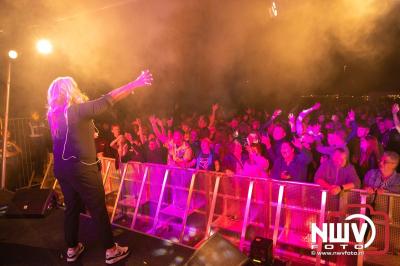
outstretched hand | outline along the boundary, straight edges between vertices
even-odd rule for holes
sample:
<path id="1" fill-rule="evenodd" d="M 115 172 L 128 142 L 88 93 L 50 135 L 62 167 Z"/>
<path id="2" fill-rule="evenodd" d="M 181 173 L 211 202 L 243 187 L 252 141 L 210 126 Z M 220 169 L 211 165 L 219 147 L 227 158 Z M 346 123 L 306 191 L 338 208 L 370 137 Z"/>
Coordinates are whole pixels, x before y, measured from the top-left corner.
<path id="1" fill-rule="evenodd" d="M 170 129 L 173 125 L 173 121 L 174 121 L 173 117 L 170 117 L 167 121 L 167 125 Z"/>
<path id="2" fill-rule="evenodd" d="M 312 108 L 314 110 L 318 110 L 320 107 L 321 105 L 318 101 L 317 104 L 316 102 Z"/>
<path id="3" fill-rule="evenodd" d="M 354 121 L 355 119 L 355 114 L 354 110 L 350 110 L 348 113 L 348 118 L 350 121 Z"/>
<path id="4" fill-rule="evenodd" d="M 149 118 L 149 120 L 151 124 L 155 124 L 157 121 L 155 115 L 151 115 Z"/>
<path id="5" fill-rule="evenodd" d="M 295 120 L 295 118 L 294 113 L 290 113 L 288 116 L 289 122 L 294 122 Z"/>
<path id="6" fill-rule="evenodd" d="M 273 114 L 272 117 L 272 119 L 274 119 L 279 116 L 282 112 L 282 110 L 280 109 L 276 109 Z"/>
<path id="7" fill-rule="evenodd" d="M 216 103 L 212 105 L 212 111 L 215 112 L 217 111 L 219 107 L 218 103 Z"/>
<path id="8" fill-rule="evenodd" d="M 163 127 L 164 125 L 164 123 L 162 119 L 158 118 L 157 117 L 156 122 L 160 127 Z"/>
<path id="9" fill-rule="evenodd" d="M 140 75 L 137 77 L 135 81 L 134 81 L 136 86 L 139 87 L 148 86 L 152 85 L 153 79 L 153 77 L 149 70 L 143 70 Z"/>

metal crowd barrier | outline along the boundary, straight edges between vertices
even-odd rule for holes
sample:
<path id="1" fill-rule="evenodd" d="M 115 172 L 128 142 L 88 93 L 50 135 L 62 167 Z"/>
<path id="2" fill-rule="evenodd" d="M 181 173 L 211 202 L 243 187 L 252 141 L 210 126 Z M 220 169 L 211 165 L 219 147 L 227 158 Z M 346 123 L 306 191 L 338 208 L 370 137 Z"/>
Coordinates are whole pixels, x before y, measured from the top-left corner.
<path id="1" fill-rule="evenodd" d="M 39 177 L 43 177 L 44 172 L 48 159 L 48 141 L 43 131 L 41 136 L 36 135 L 32 137 L 32 129 L 30 125 L 30 118 L 10 118 L 9 123 L 8 130 L 10 134 L 10 141 L 16 144 L 22 151 L 15 156 L 9 157 L 7 158 L 6 179 L 6 189 L 14 190 L 35 185 L 35 176 Z M 0 160 L 2 155 L 0 153 Z M 0 163 L 0 169 L 2 167 Z M 1 122 L 0 127 L 2 127 Z"/>
<path id="2" fill-rule="evenodd" d="M 165 165 L 131 162 L 121 165 L 119 171 L 115 169 L 115 159 L 102 158 L 102 175 L 111 223 L 121 227 L 175 242 L 188 247 L 197 248 L 213 233 L 218 232 L 228 239 L 244 252 L 249 252 L 251 241 L 257 236 L 272 239 L 274 255 L 303 261 L 318 265 L 322 264 L 337 265 L 362 265 L 366 258 L 362 255 L 347 258 L 347 262 L 340 261 L 346 256 L 330 256 L 310 255 L 311 237 L 311 223 L 316 223 L 321 229 L 322 223 L 333 221 L 329 214 L 339 211 L 345 212 L 346 216 L 353 213 L 365 213 L 365 208 L 348 209 L 349 204 L 360 204 L 370 203 L 371 199 L 363 190 L 353 190 L 334 197 L 315 184 L 283 181 L 242 176 L 232 176 L 217 172 L 210 172 L 170 167 Z M 377 196 L 374 204 L 375 210 L 386 212 L 389 216 L 390 238 L 388 256 L 393 255 L 397 261 L 400 248 L 400 195 L 387 193 Z M 384 249 L 385 222 L 379 217 L 371 216 L 377 228 L 377 235 L 371 250 L 380 250 Z M 318 251 L 324 250 L 319 241 Z"/>
<path id="3" fill-rule="evenodd" d="M 33 163 L 35 155 L 33 151 L 32 142 L 29 136 L 30 132 L 29 123 L 29 118 L 11 118 L 9 121 L 9 125 L 8 130 L 11 136 L 10 140 L 16 144 L 16 145 L 23 151 L 16 156 L 7 158 L 7 170 L 6 188 L 14 190 L 28 185 L 32 176 L 34 169 L 34 163 Z M 0 157 L 1 160 L 1 154 Z"/>

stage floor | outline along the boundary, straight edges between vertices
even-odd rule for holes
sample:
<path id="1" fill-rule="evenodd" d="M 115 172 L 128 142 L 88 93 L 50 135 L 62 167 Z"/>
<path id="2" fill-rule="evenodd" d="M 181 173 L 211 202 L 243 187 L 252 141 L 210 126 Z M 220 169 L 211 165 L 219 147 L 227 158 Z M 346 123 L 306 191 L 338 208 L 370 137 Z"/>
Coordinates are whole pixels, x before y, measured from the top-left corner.
<path id="1" fill-rule="evenodd" d="M 80 239 L 84 244 L 86 249 L 79 260 L 74 263 L 66 263 L 65 258 L 65 247 L 63 229 L 63 210 L 57 209 L 51 212 L 48 217 L 35 219 L 11 219 L 0 216 L 0 265 L 105 265 L 104 258 L 104 252 L 92 227 L 91 220 L 81 215 Z M 150 266 L 182 265 L 187 261 L 194 251 L 194 250 L 152 237 L 137 233 L 121 229 L 117 227 L 113 227 L 113 232 L 116 242 L 122 245 L 127 245 L 132 249 L 132 253 L 127 259 L 115 265 L 152 265 Z"/>

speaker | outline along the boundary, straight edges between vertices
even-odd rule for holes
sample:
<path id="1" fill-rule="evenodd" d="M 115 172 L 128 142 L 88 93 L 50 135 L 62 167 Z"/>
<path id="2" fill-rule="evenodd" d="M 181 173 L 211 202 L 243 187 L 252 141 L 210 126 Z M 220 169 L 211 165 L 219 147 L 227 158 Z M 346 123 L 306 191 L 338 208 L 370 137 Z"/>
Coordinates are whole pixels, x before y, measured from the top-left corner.
<path id="1" fill-rule="evenodd" d="M 239 251 L 234 245 L 219 234 L 215 233 L 203 244 L 200 247 L 191 257 L 185 266 L 219 266 L 223 265 L 230 266 L 242 266 L 247 265 L 248 261 L 248 257 Z"/>
<path id="2" fill-rule="evenodd" d="M 16 191 L 7 209 L 6 214 L 7 217 L 21 218 L 26 217 L 30 217 L 34 218 L 43 217 L 47 215 L 56 205 L 56 195 L 52 189 L 26 188 L 28 189 L 21 189 Z"/>
<path id="3" fill-rule="evenodd" d="M 270 239 L 268 239 L 260 237 L 255 237 L 251 244 L 250 252 L 249 257 L 250 261 L 255 265 L 272 265 L 273 261 L 273 241 Z"/>
<path id="4" fill-rule="evenodd" d="M 7 209 L 9 205 L 14 194 L 15 193 L 5 190 L 0 190 L 0 217 L 1 217 L 6 214 Z"/>

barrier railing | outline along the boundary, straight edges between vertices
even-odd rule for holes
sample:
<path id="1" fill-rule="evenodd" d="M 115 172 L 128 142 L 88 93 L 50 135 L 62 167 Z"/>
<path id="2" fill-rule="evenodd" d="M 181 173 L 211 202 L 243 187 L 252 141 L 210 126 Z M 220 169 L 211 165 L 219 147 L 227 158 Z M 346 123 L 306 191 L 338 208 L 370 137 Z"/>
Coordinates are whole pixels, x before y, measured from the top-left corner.
<path id="1" fill-rule="evenodd" d="M 365 213 L 365 208 L 348 208 L 349 204 L 371 203 L 372 199 L 362 190 L 353 190 L 334 197 L 315 184 L 304 183 L 240 176 L 232 176 L 217 172 L 210 172 L 170 167 L 165 165 L 131 162 L 122 165 L 118 172 L 115 168 L 113 159 L 102 158 L 102 173 L 107 195 L 111 222 L 115 225 L 140 232 L 195 248 L 202 244 L 211 234 L 218 232 L 222 234 L 243 251 L 248 252 L 252 240 L 257 236 L 273 239 L 274 256 L 282 256 L 309 261 L 316 264 L 334 263 L 349 265 L 362 265 L 364 259 L 363 255 L 356 256 L 321 256 L 316 253 L 311 256 L 311 224 L 315 223 L 322 229 L 322 223 L 337 221 L 329 216 L 333 212 L 344 211 L 345 216 L 354 213 Z M 400 195 L 387 193 L 378 196 L 374 201 L 375 210 L 387 213 L 389 217 L 390 237 L 389 253 L 397 256 L 400 249 Z M 384 222 L 381 218 L 371 215 L 377 229 L 376 239 L 370 250 L 380 250 L 384 249 Z M 318 251 L 324 251 L 322 243 L 318 242 Z M 340 261 L 345 257 L 347 262 Z"/>
<path id="2" fill-rule="evenodd" d="M 6 188 L 13 190 L 32 185 L 32 181 L 35 175 L 41 175 L 47 158 L 47 150 L 44 136 L 32 136 L 29 118 L 10 118 L 9 123 L 8 130 L 10 134 L 10 138 L 9 141 L 15 144 L 20 151 L 15 155 L 7 158 L 6 183 Z M 0 160 L 2 156 L 0 153 Z M 17 148 L 13 148 L 14 151 Z"/>

